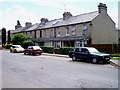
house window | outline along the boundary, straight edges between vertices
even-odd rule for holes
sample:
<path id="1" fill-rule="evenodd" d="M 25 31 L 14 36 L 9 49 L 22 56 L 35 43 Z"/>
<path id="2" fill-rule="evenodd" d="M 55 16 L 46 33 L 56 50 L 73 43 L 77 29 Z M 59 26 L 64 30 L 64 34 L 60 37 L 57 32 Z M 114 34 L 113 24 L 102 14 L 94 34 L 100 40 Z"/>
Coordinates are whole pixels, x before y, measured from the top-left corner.
<path id="1" fill-rule="evenodd" d="M 83 32 L 83 36 L 87 36 L 88 28 L 88 26 L 85 22 L 82 27 Z"/>
<path id="2" fill-rule="evenodd" d="M 57 30 L 58 31 L 57 34 L 58 38 L 60 35 L 60 31 L 58 27 Z"/>
<path id="3" fill-rule="evenodd" d="M 75 36 L 76 32 L 76 30 L 75 25 L 72 25 L 72 35 Z"/>
<path id="4" fill-rule="evenodd" d="M 69 27 L 67 25 L 66 30 L 66 36 L 69 36 Z"/>
<path id="5" fill-rule="evenodd" d="M 53 37 L 53 29 L 51 29 L 50 32 L 50 37 Z"/>
<path id="6" fill-rule="evenodd" d="M 59 41 L 55 41 L 54 43 L 54 47 L 55 49 L 59 49 L 61 46 L 61 42 Z"/>
<path id="7" fill-rule="evenodd" d="M 58 31 L 58 36 L 60 36 L 60 31 Z"/>
<path id="8" fill-rule="evenodd" d="M 32 32 L 30 30 L 29 36 L 30 34 L 30 38 L 32 38 Z"/>

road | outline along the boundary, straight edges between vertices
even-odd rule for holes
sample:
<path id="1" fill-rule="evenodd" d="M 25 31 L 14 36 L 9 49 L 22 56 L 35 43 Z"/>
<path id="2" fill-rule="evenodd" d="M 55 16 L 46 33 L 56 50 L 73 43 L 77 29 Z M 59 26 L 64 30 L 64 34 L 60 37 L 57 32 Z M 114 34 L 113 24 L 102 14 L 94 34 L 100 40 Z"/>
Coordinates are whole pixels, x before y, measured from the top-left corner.
<path id="1" fill-rule="evenodd" d="M 2 51 L 2 88 L 118 88 L 118 68 L 114 67 L 109 64 L 101 65 L 97 64 L 93 64 L 84 62 L 76 61 L 71 61 L 71 59 L 69 58 L 60 57 L 44 56 L 46 55 L 36 56 L 25 55 L 22 53 L 10 53 L 7 51 Z"/>

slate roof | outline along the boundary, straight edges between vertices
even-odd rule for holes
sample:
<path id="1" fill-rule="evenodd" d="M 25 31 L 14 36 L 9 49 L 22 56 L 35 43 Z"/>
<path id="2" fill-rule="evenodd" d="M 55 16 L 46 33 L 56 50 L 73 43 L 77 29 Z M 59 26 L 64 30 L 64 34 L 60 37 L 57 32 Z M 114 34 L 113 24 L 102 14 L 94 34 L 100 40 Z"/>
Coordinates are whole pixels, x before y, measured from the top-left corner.
<path id="1" fill-rule="evenodd" d="M 24 31 L 31 31 L 37 29 L 40 25 L 41 24 L 37 23 L 33 25 L 29 28 Z"/>
<path id="2" fill-rule="evenodd" d="M 94 11 L 96 12 L 92 12 L 78 15 L 72 17 L 65 20 L 63 20 L 56 24 L 55 26 L 59 26 L 68 25 L 74 24 L 87 22 L 91 21 L 96 17 L 99 15 L 98 11 Z"/>
<path id="3" fill-rule="evenodd" d="M 54 25 L 58 23 L 58 22 L 63 20 L 61 17 L 60 19 L 56 19 L 46 22 L 45 25 L 39 26 L 38 29 L 42 29 L 47 28 L 54 27 Z"/>
<path id="4" fill-rule="evenodd" d="M 71 17 L 65 20 L 63 20 L 63 18 L 51 20 L 47 22 L 43 25 L 44 24 L 39 23 L 26 27 L 21 27 L 11 32 L 16 33 L 24 31 L 30 31 L 38 29 L 44 29 L 54 27 L 62 26 L 75 24 L 87 22 L 91 21 L 100 14 L 98 13 L 100 12 L 96 11 L 94 12 L 86 13 L 74 16 Z"/>
<path id="5" fill-rule="evenodd" d="M 96 17 L 99 15 L 98 11 L 94 11 L 96 12 L 92 12 L 78 15 L 74 16 L 71 17 L 65 20 L 63 20 L 63 18 L 52 20 L 45 23 L 46 24 L 40 27 L 38 27 L 38 29 L 42 29 L 54 27 L 62 26 L 75 24 L 87 22 L 91 21 Z"/>
<path id="6" fill-rule="evenodd" d="M 22 31 L 24 27 L 19 27 L 18 29 L 14 30 L 13 29 L 11 33 L 18 33 Z"/>
<path id="7" fill-rule="evenodd" d="M 51 38 L 31 38 L 32 41 L 41 42 L 49 41 L 53 40 L 52 36 Z"/>

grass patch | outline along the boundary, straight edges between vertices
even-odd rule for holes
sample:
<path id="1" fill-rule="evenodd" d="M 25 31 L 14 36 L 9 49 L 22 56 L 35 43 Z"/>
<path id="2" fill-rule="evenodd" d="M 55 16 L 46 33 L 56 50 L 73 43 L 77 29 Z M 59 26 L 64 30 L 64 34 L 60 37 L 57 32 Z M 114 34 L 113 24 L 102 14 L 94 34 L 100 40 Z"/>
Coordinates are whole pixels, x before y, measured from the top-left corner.
<path id="1" fill-rule="evenodd" d="M 118 58 L 112 58 L 112 60 L 120 60 L 120 57 L 116 57 Z"/>
<path id="2" fill-rule="evenodd" d="M 115 53 L 117 54 L 111 54 L 112 57 L 120 57 L 120 53 Z"/>

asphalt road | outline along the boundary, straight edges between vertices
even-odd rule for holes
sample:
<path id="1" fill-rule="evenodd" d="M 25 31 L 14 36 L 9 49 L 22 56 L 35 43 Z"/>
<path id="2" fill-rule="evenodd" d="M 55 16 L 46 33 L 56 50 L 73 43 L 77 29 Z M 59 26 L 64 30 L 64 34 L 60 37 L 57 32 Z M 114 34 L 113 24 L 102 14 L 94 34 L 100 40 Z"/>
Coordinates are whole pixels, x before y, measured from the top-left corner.
<path id="1" fill-rule="evenodd" d="M 98 65 L 84 62 L 76 61 L 77 62 L 71 61 L 71 59 L 70 58 L 58 57 L 47 56 L 43 55 L 39 56 L 35 56 L 25 55 L 21 53 L 10 53 L 7 51 L 2 51 L 2 88 L 118 88 L 118 68 L 116 68 L 112 66 L 109 64 L 102 65 L 96 64 Z"/>

